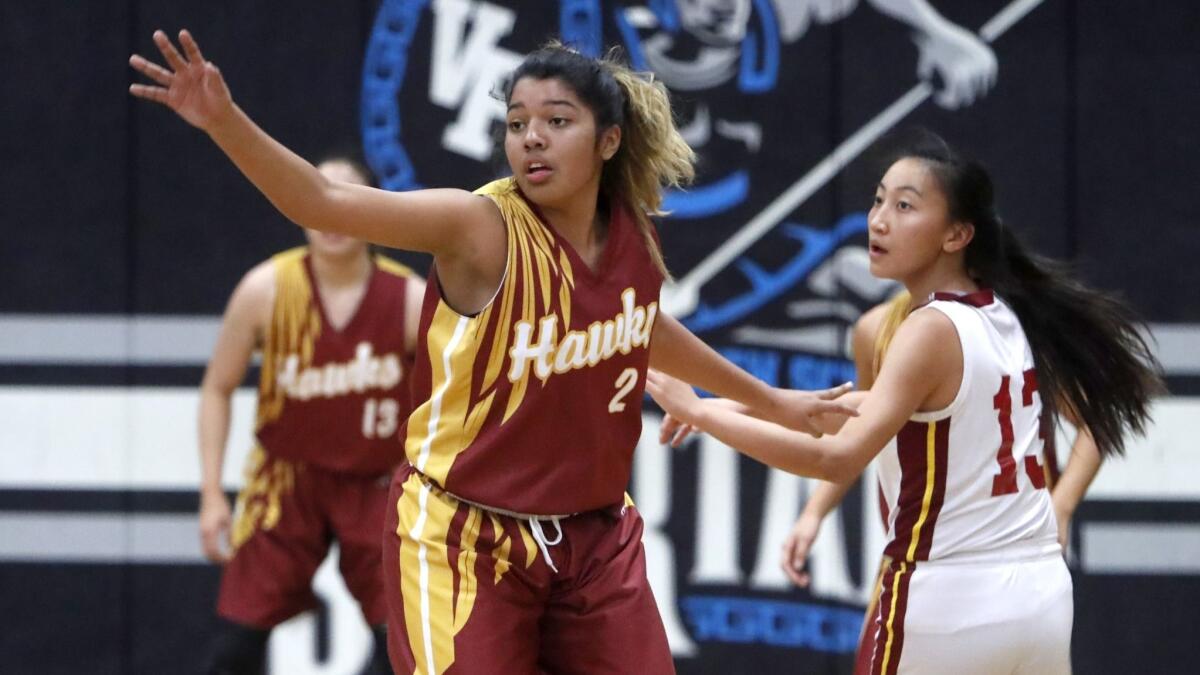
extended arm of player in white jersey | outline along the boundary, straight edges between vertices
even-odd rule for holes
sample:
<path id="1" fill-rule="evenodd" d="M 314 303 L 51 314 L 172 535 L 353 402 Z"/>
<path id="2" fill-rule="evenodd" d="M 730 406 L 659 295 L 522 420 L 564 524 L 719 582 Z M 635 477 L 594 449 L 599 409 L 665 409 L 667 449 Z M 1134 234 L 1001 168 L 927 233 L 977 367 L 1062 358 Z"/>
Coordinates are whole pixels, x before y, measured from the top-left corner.
<path id="1" fill-rule="evenodd" d="M 849 390 L 850 384 L 815 392 L 778 389 L 769 386 L 727 360 L 693 334 L 673 317 L 659 313 L 653 330 L 650 353 L 650 366 L 666 375 L 680 379 L 718 396 L 744 404 L 752 415 L 807 433 L 818 433 L 817 418 L 823 414 L 850 416 L 857 414 L 854 408 L 836 399 Z M 727 407 L 726 403 L 712 403 L 717 406 Z M 731 414 L 740 414 L 730 409 Z"/>
<path id="2" fill-rule="evenodd" d="M 766 464 L 793 473 L 841 483 L 854 479 L 915 412 L 922 408 L 939 409 L 952 401 L 961 379 L 963 359 L 956 331 L 951 321 L 941 312 L 932 310 L 915 312 L 898 329 L 878 378 L 858 409 L 858 416 L 848 420 L 840 432 L 835 435 L 816 438 L 701 400 L 683 383 L 658 373 L 651 373 L 647 389 L 668 413 L 707 432 L 731 447 Z M 950 345 L 954 348 L 928 349 L 929 344 Z"/>

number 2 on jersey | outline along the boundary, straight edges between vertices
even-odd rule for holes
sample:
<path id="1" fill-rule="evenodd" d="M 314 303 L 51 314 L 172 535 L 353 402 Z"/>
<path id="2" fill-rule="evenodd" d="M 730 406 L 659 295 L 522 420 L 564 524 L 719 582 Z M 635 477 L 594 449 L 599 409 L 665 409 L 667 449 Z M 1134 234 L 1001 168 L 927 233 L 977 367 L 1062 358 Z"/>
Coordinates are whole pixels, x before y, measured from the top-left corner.
<path id="1" fill-rule="evenodd" d="M 634 368 L 626 368 L 617 378 L 614 385 L 618 390 L 609 403 L 608 410 L 611 413 L 618 413 L 624 411 L 626 406 L 622 399 L 629 394 L 636 384 L 638 379 L 638 371 Z"/>
<path id="2" fill-rule="evenodd" d="M 999 496 L 1018 492 L 1016 463 L 1012 451 L 1014 436 L 1011 417 L 1012 411 L 1012 399 L 1009 391 L 1010 383 L 1010 376 L 1004 374 L 999 390 L 993 398 L 994 407 L 997 411 L 1001 434 L 1001 443 L 997 453 L 997 459 L 1001 472 L 993 477 L 992 497 Z M 1036 455 L 1024 455 L 1023 460 L 1025 471 L 1035 489 L 1042 489 L 1046 487 L 1044 468 L 1038 462 Z M 1031 369 L 1023 372 L 1022 407 L 1032 406 L 1033 394 L 1037 392 L 1037 380 L 1035 371 Z M 1039 422 L 1039 438 L 1045 443 L 1045 428 Z"/>

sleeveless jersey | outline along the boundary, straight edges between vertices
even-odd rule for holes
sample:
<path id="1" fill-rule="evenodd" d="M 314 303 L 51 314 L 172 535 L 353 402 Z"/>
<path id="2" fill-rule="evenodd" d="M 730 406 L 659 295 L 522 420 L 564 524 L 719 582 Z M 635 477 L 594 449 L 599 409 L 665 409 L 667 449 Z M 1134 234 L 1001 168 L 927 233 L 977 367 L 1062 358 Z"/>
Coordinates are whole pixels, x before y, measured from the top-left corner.
<path id="1" fill-rule="evenodd" d="M 921 311 L 940 311 L 953 321 L 963 353 L 963 379 L 953 402 L 944 410 L 914 414 L 879 457 L 878 472 L 886 505 L 888 537 L 885 553 L 898 563 L 981 555 L 991 561 L 1032 557 L 1058 550 L 1056 525 L 1043 462 L 1042 407 L 1031 350 L 1015 313 L 987 289 L 965 295 L 939 293 Z"/>
<path id="2" fill-rule="evenodd" d="M 404 461 L 399 431 L 412 405 L 407 379 L 412 363 L 405 350 L 405 292 L 410 269 L 381 256 L 373 256 L 373 269 L 358 308 L 340 331 L 331 326 L 317 291 L 307 247 L 300 247 L 273 256 L 276 294 L 270 323 L 266 332 L 259 386 L 256 431 L 258 442 L 270 455 L 306 462 L 328 470 L 356 474 L 382 474 Z"/>
<path id="3" fill-rule="evenodd" d="M 476 191 L 497 203 L 507 230 L 507 266 L 502 282 L 490 303 L 475 316 L 462 316 L 442 300 L 435 269 L 425 295 L 413 387 L 417 406 L 406 424 L 407 459 L 423 475 L 456 496 L 486 506 L 523 514 L 565 515 L 622 503 L 641 429 L 641 405 L 662 277 L 653 262 L 631 213 L 614 204 L 602 259 L 594 273 L 563 238 L 543 221 L 510 178 L 496 181 Z"/>

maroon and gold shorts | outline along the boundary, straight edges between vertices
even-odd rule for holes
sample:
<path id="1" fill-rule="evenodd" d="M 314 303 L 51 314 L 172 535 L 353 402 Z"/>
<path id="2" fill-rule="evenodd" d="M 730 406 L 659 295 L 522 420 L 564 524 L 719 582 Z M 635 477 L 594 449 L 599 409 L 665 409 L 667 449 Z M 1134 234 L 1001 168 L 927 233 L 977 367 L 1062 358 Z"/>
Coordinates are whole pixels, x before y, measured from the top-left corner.
<path id="1" fill-rule="evenodd" d="M 280 459 L 256 447 L 248 461 L 245 488 L 240 492 L 230 537 L 235 552 L 223 571 L 217 609 L 220 616 L 243 625 L 268 629 L 301 612 L 318 606 L 311 584 L 315 572 L 326 556 L 332 541 L 337 540 L 340 550 L 340 571 L 350 593 L 356 598 L 369 625 L 381 625 L 386 617 L 381 570 L 381 533 L 387 504 L 387 482 L 379 477 L 356 476 L 326 471 L 306 463 Z"/>
<path id="2" fill-rule="evenodd" d="M 540 672 L 655 675 L 675 672 L 665 632 L 646 574 L 641 518 L 630 504 L 560 519 L 561 539 L 553 522 L 538 521 L 546 544 L 544 553 L 528 521 L 465 503 L 431 485 L 410 466 L 398 472 L 393 482 L 384 541 L 384 581 L 387 591 L 389 652 L 393 668 L 397 673 L 533 675 Z"/>

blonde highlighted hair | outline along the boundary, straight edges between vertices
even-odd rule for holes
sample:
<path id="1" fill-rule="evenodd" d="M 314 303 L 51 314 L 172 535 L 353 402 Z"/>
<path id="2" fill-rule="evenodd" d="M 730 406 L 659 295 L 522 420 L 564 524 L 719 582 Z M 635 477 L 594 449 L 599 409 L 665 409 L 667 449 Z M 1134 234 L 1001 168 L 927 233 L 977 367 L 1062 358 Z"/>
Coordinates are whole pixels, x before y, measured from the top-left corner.
<path id="1" fill-rule="evenodd" d="M 875 338 L 872 365 L 872 379 L 877 378 L 880 371 L 885 354 L 899 326 L 912 310 L 912 297 L 906 290 L 896 294 L 888 303 L 888 310 L 880 326 Z"/>

